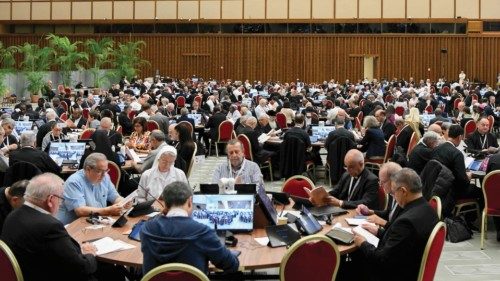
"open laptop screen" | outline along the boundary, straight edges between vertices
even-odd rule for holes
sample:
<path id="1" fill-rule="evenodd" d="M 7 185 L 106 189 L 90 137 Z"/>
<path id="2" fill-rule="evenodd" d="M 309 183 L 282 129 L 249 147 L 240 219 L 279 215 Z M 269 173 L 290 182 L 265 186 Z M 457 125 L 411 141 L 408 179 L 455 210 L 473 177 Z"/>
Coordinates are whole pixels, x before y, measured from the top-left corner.
<path id="1" fill-rule="evenodd" d="M 79 164 L 82 157 L 85 151 L 86 143 L 76 142 L 51 142 L 49 151 L 49 155 L 59 166 L 65 162 L 73 164 Z"/>
<path id="2" fill-rule="evenodd" d="M 223 230 L 228 230 L 253 231 L 254 203 L 254 195 L 246 195 L 234 194 L 236 195 L 195 194 L 193 197 L 193 211 L 192 215 L 193 219 L 203 224 L 208 226 L 212 229 Z"/>
<path id="3" fill-rule="evenodd" d="M 24 131 L 28 131 L 32 129 L 33 125 L 33 121 L 15 121 L 15 129 L 18 135 L 21 135 Z"/>

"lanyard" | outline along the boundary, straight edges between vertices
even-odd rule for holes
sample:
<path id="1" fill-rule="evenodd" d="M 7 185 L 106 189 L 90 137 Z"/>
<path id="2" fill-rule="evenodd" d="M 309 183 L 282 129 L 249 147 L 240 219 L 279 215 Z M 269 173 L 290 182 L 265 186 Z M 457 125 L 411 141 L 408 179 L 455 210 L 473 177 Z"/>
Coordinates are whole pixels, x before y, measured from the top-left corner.
<path id="1" fill-rule="evenodd" d="M 483 149 L 486 149 L 487 147 L 488 142 L 487 141 L 487 136 L 485 133 L 484 138 L 483 140 L 481 137 L 480 135 L 481 148 Z"/>
<path id="2" fill-rule="evenodd" d="M 353 187 L 353 185 L 354 177 L 351 177 L 350 186 L 349 185 L 348 196 L 348 201 L 350 201 L 358 184 L 359 184 L 360 178 L 361 177 L 359 177 L 354 185 Z"/>
<path id="3" fill-rule="evenodd" d="M 245 163 L 245 159 L 244 158 L 241 166 L 241 168 L 237 171 L 236 175 L 233 176 L 234 171 L 233 173 L 232 167 L 230 162 L 228 163 L 229 169 L 229 176 L 235 179 L 237 178 L 235 177 L 238 177 L 243 170 L 246 162 Z"/>

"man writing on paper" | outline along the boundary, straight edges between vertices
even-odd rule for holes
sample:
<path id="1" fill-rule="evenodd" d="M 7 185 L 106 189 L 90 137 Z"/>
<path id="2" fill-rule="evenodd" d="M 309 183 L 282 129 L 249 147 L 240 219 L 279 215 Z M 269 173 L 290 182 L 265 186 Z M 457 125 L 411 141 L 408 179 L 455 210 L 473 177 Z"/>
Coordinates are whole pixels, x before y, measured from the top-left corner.
<path id="1" fill-rule="evenodd" d="M 131 202 L 127 203 L 125 206 L 119 203 L 124 199 L 118 193 L 112 183 L 108 174 L 108 161 L 105 155 L 101 153 L 92 153 L 86 159 L 83 166 L 83 169 L 76 172 L 68 178 L 64 186 L 64 200 L 57 215 L 58 219 L 64 224 L 70 223 L 79 217 L 85 217 L 93 213 L 105 216 L 112 215 L 120 215 L 123 210 L 127 209 L 131 206 Z M 114 204 L 110 206 L 106 206 L 108 202 Z"/>
<path id="2" fill-rule="evenodd" d="M 23 206 L 13 211 L 6 219 L 1 237 L 13 252 L 20 266 L 25 281 L 41 280 L 89 280 L 91 276 L 97 269 L 97 263 L 95 257 L 96 248 L 87 242 L 81 246 L 69 235 L 62 223 L 54 217 L 63 201 L 63 181 L 57 175 L 47 173 L 33 177 L 27 187 L 24 197 L 26 201 Z"/>
<path id="3" fill-rule="evenodd" d="M 193 207 L 192 198 L 193 194 L 191 189 L 185 182 L 173 182 L 165 187 L 162 194 L 165 203 L 165 207 L 162 214 L 157 216 L 145 223 L 141 231 L 141 249 L 143 253 L 143 273 L 145 274 L 152 269 L 163 264 L 177 262 L 191 265 L 199 269 L 205 273 L 208 273 L 208 263 L 209 261 L 217 267 L 226 271 L 236 271 L 239 266 L 239 261 L 229 250 L 222 245 L 215 231 L 211 229 L 207 226 L 194 221 L 191 217 Z"/>
<path id="4" fill-rule="evenodd" d="M 311 197 L 310 200 L 315 205 L 323 205 L 327 204 L 347 209 L 355 209 L 360 203 L 371 209 L 379 209 L 378 198 L 378 182 L 377 177 L 364 166 L 364 156 L 358 149 L 352 149 L 347 152 L 344 160 L 347 170 L 342 176 L 337 186 L 334 187 L 332 191 L 329 192 L 330 196 L 325 197 L 321 199 Z"/>
<path id="5" fill-rule="evenodd" d="M 364 224 L 362 227 L 373 234 L 377 234 L 380 239 L 377 246 L 368 243 L 364 237 L 355 233 L 354 241 L 359 250 L 363 266 L 368 266 L 367 270 L 361 270 L 368 273 L 376 280 L 404 280 L 409 281 L 417 279 L 423 253 L 428 239 L 434 227 L 438 223 L 438 218 L 436 212 L 428 203 L 422 195 L 422 184 L 419 175 L 414 171 L 408 168 L 404 168 L 391 177 L 391 193 L 394 198 L 403 211 L 390 225 L 386 230 L 380 231 L 377 226 Z"/>

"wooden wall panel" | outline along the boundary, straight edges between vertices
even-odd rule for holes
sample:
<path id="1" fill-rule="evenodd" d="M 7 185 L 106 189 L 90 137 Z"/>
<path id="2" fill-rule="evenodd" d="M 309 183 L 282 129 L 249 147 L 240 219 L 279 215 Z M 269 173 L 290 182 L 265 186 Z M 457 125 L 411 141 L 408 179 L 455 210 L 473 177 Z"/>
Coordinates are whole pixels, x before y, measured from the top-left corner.
<path id="1" fill-rule="evenodd" d="M 142 56 L 151 62 L 151 67 L 142 70 L 142 76 L 152 76 L 157 68 L 162 75 L 174 77 L 187 77 L 195 74 L 205 78 L 245 80 L 270 80 L 291 82 L 299 79 L 309 82 L 320 82 L 331 79 L 356 81 L 363 77 L 363 59 L 361 55 L 366 54 L 379 56 L 378 62 L 380 74 L 379 78 L 409 78 L 422 79 L 429 78 L 436 80 L 441 74 L 443 63 L 445 76 L 449 79 L 457 79 L 460 70 L 464 70 L 470 78 L 482 80 L 494 85 L 500 64 L 500 36 L 359 36 L 355 37 L 319 35 L 315 36 L 291 35 L 274 36 L 214 35 L 181 36 L 139 35 L 111 35 L 116 42 L 125 42 L 131 40 L 144 40 L 147 44 Z M 6 45 L 17 45 L 27 42 L 38 43 L 40 38 L 33 35 L 0 35 L 0 40 Z M 85 41 L 91 36 L 70 36 L 71 40 Z M 439 53 L 444 47 L 448 50 L 446 56 Z"/>

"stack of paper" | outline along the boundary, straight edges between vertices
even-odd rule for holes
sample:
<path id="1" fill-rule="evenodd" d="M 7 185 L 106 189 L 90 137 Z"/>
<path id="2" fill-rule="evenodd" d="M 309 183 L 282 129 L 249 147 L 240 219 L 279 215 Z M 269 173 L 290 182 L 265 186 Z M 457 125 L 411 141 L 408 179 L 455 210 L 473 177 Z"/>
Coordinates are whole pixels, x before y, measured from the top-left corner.
<path id="1" fill-rule="evenodd" d="M 270 137 L 270 136 L 264 133 L 262 133 L 258 138 L 258 142 L 261 143 L 265 143 Z"/>
<path id="2" fill-rule="evenodd" d="M 362 218 L 345 218 L 346 222 L 350 225 L 357 226 L 364 224 L 369 224 L 374 225 L 376 224 L 367 221 L 366 219 Z"/>
<path id="3" fill-rule="evenodd" d="M 103 255 L 109 253 L 135 248 L 135 246 L 120 240 L 113 240 L 113 239 L 109 237 L 105 237 L 103 238 L 98 240 L 91 243 L 97 248 L 97 252 L 96 255 Z"/>
<path id="4" fill-rule="evenodd" d="M 379 238 L 378 238 L 374 235 L 366 230 L 360 226 L 358 226 L 352 229 L 353 232 L 364 237 L 368 243 L 372 244 L 373 246 L 377 247 L 379 242 Z"/>

